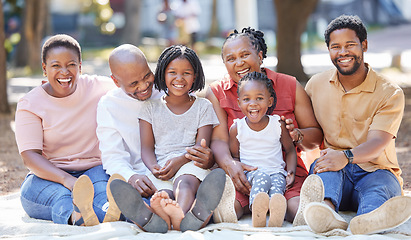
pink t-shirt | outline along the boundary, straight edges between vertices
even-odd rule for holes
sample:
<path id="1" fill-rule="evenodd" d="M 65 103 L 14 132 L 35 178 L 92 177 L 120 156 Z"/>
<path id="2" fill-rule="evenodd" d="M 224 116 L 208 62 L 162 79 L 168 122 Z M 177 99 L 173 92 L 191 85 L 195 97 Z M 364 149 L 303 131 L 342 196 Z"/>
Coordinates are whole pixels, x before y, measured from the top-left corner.
<path id="1" fill-rule="evenodd" d="M 80 75 L 75 92 L 67 97 L 62 98 L 58 98 L 51 96 L 40 86 L 35 88 L 18 101 L 15 120 L 16 124 L 16 139 L 18 147 L 20 153 L 26 150 L 35 149 L 42 150 L 44 156 L 57 167 L 66 170 L 85 170 L 101 164 L 100 153 L 96 131 L 96 110 L 99 99 L 115 86 L 109 78 L 98 76 Z"/>

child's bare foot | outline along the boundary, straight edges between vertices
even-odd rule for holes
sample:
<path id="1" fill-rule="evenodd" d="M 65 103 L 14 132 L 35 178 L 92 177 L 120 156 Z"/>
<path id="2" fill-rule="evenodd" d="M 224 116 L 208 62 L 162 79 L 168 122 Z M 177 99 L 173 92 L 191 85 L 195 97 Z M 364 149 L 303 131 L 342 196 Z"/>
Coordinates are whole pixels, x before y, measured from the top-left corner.
<path id="1" fill-rule="evenodd" d="M 159 216 L 166 221 L 169 231 L 171 228 L 171 223 L 170 216 L 165 212 L 160 203 L 162 199 L 170 199 L 168 193 L 164 191 L 162 191 L 154 193 L 150 200 L 150 204 L 151 208 L 155 214 L 156 213 Z"/>
<path id="2" fill-rule="evenodd" d="M 162 199 L 160 202 L 160 204 L 163 209 L 168 215 L 169 216 L 174 230 L 176 230 L 180 231 L 180 224 L 181 222 L 184 217 L 184 213 L 183 211 L 177 202 L 171 199 Z"/>

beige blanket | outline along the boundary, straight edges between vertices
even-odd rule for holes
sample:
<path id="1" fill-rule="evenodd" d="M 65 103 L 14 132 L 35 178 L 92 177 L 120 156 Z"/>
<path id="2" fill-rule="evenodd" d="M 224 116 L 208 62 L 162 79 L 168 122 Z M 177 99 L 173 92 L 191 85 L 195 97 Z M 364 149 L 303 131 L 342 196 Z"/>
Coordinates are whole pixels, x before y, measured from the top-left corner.
<path id="1" fill-rule="evenodd" d="M 324 234 L 316 234 L 310 230 L 308 226 L 292 227 L 291 223 L 285 222 L 281 228 L 255 228 L 251 226 L 251 216 L 246 216 L 236 224 L 229 223 L 211 224 L 197 232 L 189 231 L 183 233 L 175 231 L 170 231 L 166 234 L 159 234 L 142 232 L 136 225 L 124 222 L 103 223 L 97 226 L 89 227 L 83 227 L 55 224 L 49 221 L 33 219 L 27 216 L 21 206 L 19 197 L 19 193 L 12 194 L 0 197 L 0 238 L 23 239 L 59 239 L 63 238 L 74 239 L 85 239 L 89 240 L 98 239 L 153 239 L 158 240 L 183 239 L 195 239 L 230 240 L 245 239 L 249 240 L 256 239 L 315 239 L 328 237 L 332 236 L 332 239 L 411 239 L 411 220 L 400 226 L 392 230 L 380 234 L 366 235 L 352 235 L 350 231 L 334 230 Z M 355 214 L 350 212 L 341 214 L 348 222 Z"/>

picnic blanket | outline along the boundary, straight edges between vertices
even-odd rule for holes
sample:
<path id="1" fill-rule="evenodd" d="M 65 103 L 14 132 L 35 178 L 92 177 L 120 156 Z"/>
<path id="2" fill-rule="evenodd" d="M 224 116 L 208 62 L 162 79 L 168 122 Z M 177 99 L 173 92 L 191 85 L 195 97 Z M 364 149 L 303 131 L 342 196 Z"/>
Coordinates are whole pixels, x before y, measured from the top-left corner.
<path id="1" fill-rule="evenodd" d="M 136 225 L 125 222 L 118 222 L 104 223 L 96 226 L 88 227 L 71 226 L 60 224 L 55 224 L 50 221 L 41 220 L 30 218 L 24 211 L 21 205 L 19 192 L 0 197 L 0 239 L 71 239 L 85 239 L 89 240 L 100 239 L 154 239 L 158 240 L 183 239 L 210 239 L 214 240 L 243 239 L 251 240 L 254 239 L 316 239 L 330 237 L 336 239 L 411 239 L 411 220 L 396 228 L 381 234 L 363 235 L 352 235 L 350 231 L 339 230 L 335 230 L 322 234 L 317 234 L 311 231 L 308 226 L 304 226 L 292 227 L 292 223 L 284 222 L 283 227 L 275 228 L 256 228 L 252 227 L 250 215 L 243 217 L 238 224 L 230 223 L 209 224 L 206 228 L 201 229 L 198 231 L 187 231 L 183 233 L 174 230 L 164 234 L 143 232 Z M 348 221 L 356 214 L 352 212 L 345 212 L 340 214 Z"/>

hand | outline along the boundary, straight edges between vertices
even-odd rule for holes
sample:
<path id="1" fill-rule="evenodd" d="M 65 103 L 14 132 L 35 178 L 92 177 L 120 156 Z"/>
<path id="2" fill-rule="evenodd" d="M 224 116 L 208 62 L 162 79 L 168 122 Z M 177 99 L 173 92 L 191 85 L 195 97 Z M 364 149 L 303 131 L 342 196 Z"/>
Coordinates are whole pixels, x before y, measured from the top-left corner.
<path id="1" fill-rule="evenodd" d="M 156 164 L 152 167 L 151 171 L 154 176 L 154 177 L 159 178 L 159 177 L 161 174 L 161 166 L 157 164 Z"/>
<path id="2" fill-rule="evenodd" d="M 348 161 L 343 152 L 328 148 L 326 149 L 321 151 L 320 153 L 320 157 L 318 158 L 316 163 L 314 167 L 314 173 L 318 173 L 330 171 L 338 171 L 344 168 L 348 163 Z"/>
<path id="3" fill-rule="evenodd" d="M 281 116 L 281 120 L 285 122 L 286 124 L 286 129 L 287 129 L 289 133 L 291 138 L 293 141 L 294 142 L 298 141 L 298 132 L 295 127 L 292 119 L 286 119 L 285 116 Z"/>
<path id="4" fill-rule="evenodd" d="M 239 161 L 233 160 L 229 166 L 227 166 L 226 172 L 230 177 L 232 180 L 236 190 L 246 195 L 249 195 L 251 188 L 251 186 L 246 177 L 244 173 L 244 171 L 253 171 L 257 169 L 257 167 L 255 167 L 242 163 Z"/>
<path id="5" fill-rule="evenodd" d="M 157 190 L 156 188 L 151 181 L 146 175 L 145 175 L 136 174 L 132 175 L 128 181 L 128 183 L 134 187 L 140 194 L 142 197 L 146 197 L 146 198 L 154 194 Z"/>
<path id="6" fill-rule="evenodd" d="M 286 189 L 288 189 L 292 187 L 294 183 L 295 179 L 295 173 L 293 171 L 289 171 L 287 174 L 286 179 Z"/>
<path id="7" fill-rule="evenodd" d="M 75 182 L 76 182 L 78 178 L 74 177 L 70 175 L 68 175 L 68 177 L 64 179 L 64 183 L 63 184 L 65 187 L 71 191 L 73 190 Z"/>
<path id="8" fill-rule="evenodd" d="M 168 160 L 165 164 L 160 170 L 160 174 L 159 174 L 158 178 L 164 181 L 166 181 L 172 178 L 176 173 L 187 161 L 184 161 L 184 156 L 178 156 L 180 157 L 175 157 Z"/>
<path id="9" fill-rule="evenodd" d="M 186 148 L 187 154 L 185 154 L 185 157 L 190 160 L 194 161 L 194 164 L 199 167 L 204 169 L 208 169 L 212 167 L 214 165 L 215 161 L 211 150 L 206 144 L 206 140 L 202 138 L 201 142 L 201 146 L 196 145 L 192 147 L 188 147 Z"/>

